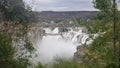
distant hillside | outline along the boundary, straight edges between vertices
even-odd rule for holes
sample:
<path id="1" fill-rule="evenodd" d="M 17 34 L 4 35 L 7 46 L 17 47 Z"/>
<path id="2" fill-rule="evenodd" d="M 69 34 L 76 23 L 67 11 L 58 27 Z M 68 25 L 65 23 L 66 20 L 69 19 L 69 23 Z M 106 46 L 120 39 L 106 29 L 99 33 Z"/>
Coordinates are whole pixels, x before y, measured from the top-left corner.
<path id="1" fill-rule="evenodd" d="M 42 21 L 50 21 L 54 20 L 63 21 L 68 21 L 72 20 L 76 18 L 80 18 L 89 19 L 93 16 L 99 12 L 97 11 L 66 11 L 62 12 L 64 11 L 60 12 L 48 11 L 44 11 L 42 12 L 37 12 L 37 15 L 39 15 L 39 17 L 41 20 Z"/>

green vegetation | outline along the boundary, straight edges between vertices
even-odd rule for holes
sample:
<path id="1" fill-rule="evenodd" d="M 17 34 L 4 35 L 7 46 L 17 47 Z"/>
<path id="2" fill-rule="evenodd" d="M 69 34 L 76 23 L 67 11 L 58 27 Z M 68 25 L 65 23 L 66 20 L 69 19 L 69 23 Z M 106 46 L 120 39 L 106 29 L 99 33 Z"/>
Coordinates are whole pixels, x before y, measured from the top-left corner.
<path id="1" fill-rule="evenodd" d="M 23 58 L 17 59 L 18 60 L 14 59 L 15 50 L 12 45 L 12 39 L 10 35 L 11 34 L 9 34 L 6 32 L 1 32 L 0 30 L 0 68 L 9 68 L 7 67 L 12 68 L 27 68 L 28 63 L 27 59 Z"/>
<path id="2" fill-rule="evenodd" d="M 36 17 L 35 13 L 32 12 L 29 6 L 25 5 L 25 2 L 24 4 L 23 0 L 0 0 L 0 12 L 3 13 L 4 21 L 10 21 L 20 23 L 36 22 L 37 20 L 37 15 Z"/>
<path id="3" fill-rule="evenodd" d="M 55 62 L 53 63 L 51 68 L 84 68 L 80 66 L 81 65 L 76 62 L 77 61 L 63 59 L 61 58 L 57 58 Z"/>
<path id="4" fill-rule="evenodd" d="M 14 48 L 16 47 L 20 47 L 19 44 L 15 45 L 15 46 L 12 44 L 17 43 L 18 43 L 21 38 L 25 43 L 23 46 L 26 48 L 20 50 L 26 50 L 30 53 L 33 53 L 34 52 L 34 48 L 27 37 L 28 25 L 28 23 L 32 22 L 36 22 L 37 20 L 36 16 L 31 10 L 28 6 L 26 6 L 24 2 L 22 1 L 24 0 L 0 0 L 0 13 L 2 13 L 2 16 L 0 16 L 4 18 L 3 19 L 1 23 L 0 21 L 0 68 L 23 68 L 32 67 L 32 65 L 28 59 L 30 55 L 24 57 L 22 56 L 26 54 L 21 52 L 20 56 L 14 54 L 16 54 L 18 49 Z"/>
<path id="5" fill-rule="evenodd" d="M 37 68 L 47 68 L 47 65 L 44 65 L 38 62 L 38 64 L 34 67 Z"/>

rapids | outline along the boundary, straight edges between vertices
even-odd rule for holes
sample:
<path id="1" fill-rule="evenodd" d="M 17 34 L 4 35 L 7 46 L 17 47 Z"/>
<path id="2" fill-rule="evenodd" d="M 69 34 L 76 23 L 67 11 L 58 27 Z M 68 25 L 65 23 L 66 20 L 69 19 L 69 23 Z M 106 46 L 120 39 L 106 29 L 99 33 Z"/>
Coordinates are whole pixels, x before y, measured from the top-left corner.
<path id="1" fill-rule="evenodd" d="M 58 27 L 54 28 L 53 30 L 49 28 L 44 28 L 42 29 L 46 32 L 45 33 L 42 38 L 42 40 L 39 39 L 35 45 L 36 45 L 36 55 L 37 53 L 36 61 L 39 61 L 43 63 L 47 63 L 51 62 L 56 58 L 54 57 L 68 58 L 66 59 L 71 58 L 73 58 L 73 56 L 76 51 L 77 46 L 79 46 L 85 43 L 88 44 L 89 44 L 93 41 L 91 40 L 90 40 L 86 42 L 86 41 L 89 37 L 90 36 L 86 33 L 82 32 L 82 29 L 78 28 L 80 29 L 76 28 L 78 29 L 72 28 L 66 28 L 69 29 L 68 31 L 64 32 L 60 32 Z"/>

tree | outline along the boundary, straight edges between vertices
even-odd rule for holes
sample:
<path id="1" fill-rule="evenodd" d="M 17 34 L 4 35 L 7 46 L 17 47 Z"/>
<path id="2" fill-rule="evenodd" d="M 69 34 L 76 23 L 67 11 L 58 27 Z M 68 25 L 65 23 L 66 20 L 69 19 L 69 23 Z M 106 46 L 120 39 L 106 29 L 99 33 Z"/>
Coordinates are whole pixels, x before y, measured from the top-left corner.
<path id="1" fill-rule="evenodd" d="M 120 49 L 119 51 L 120 47 L 119 36 L 118 37 L 119 33 L 119 28 L 120 30 L 119 25 L 120 27 L 119 23 L 119 19 L 118 21 L 119 17 L 119 12 L 117 8 L 117 5 L 116 0 L 94 0 L 93 3 L 94 3 L 94 7 L 100 10 L 100 14 L 97 15 L 97 19 L 104 20 L 104 23 L 107 23 L 104 25 L 108 24 L 109 21 L 109 24 L 113 23 L 113 35 L 112 33 L 113 37 L 113 44 L 114 54 L 116 61 L 118 61 L 119 62 L 117 67 L 120 66 L 120 55 L 119 57 Z M 108 28 L 111 29 L 111 27 Z M 118 44 L 119 42 L 119 46 Z"/>
<path id="2" fill-rule="evenodd" d="M 22 1 L 24 0 L 0 0 L 0 9 L 3 14 L 4 14 L 5 20 L 6 21 L 10 21 L 22 23 L 23 22 L 34 22 L 38 19 L 37 18 L 34 13 L 30 10 L 29 10 L 28 6 L 26 6 L 24 2 Z"/>
<path id="3" fill-rule="evenodd" d="M 100 10 L 100 13 L 98 14 L 96 19 L 104 20 L 111 21 L 112 19 L 112 13 L 113 15 L 112 8 L 112 0 L 93 0 L 94 6 L 96 8 Z"/>

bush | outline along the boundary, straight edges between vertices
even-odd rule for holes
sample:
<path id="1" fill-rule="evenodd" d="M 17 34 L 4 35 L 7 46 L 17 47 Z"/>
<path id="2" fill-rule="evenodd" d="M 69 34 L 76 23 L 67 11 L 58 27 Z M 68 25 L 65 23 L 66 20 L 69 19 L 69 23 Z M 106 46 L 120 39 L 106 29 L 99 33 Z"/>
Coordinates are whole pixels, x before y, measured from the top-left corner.
<path id="1" fill-rule="evenodd" d="M 58 58 L 57 57 L 56 62 L 53 63 L 51 68 L 86 68 L 84 65 L 80 64 L 77 62 L 73 60 L 69 60 Z"/>
<path id="2" fill-rule="evenodd" d="M 39 62 L 35 67 L 36 68 L 46 68 L 46 65 L 44 65 Z"/>
<path id="3" fill-rule="evenodd" d="M 14 56 L 15 50 L 12 46 L 12 39 L 10 35 L 11 34 L 9 34 L 6 32 L 1 32 L 0 30 L 0 68 L 27 68 L 27 67 L 29 63 L 28 64 L 28 59 L 22 58 L 18 59 L 14 59 Z"/>

